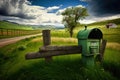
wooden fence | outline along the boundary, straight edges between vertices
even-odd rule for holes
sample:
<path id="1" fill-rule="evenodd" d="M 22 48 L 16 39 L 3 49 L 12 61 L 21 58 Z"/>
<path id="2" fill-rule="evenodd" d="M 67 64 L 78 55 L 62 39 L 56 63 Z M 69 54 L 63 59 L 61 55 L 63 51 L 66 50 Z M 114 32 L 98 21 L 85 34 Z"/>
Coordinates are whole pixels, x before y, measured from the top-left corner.
<path id="1" fill-rule="evenodd" d="M 26 35 L 33 34 L 40 33 L 40 30 L 27 30 L 15 29 L 6 29 L 0 28 L 0 36 L 15 36 Z"/>

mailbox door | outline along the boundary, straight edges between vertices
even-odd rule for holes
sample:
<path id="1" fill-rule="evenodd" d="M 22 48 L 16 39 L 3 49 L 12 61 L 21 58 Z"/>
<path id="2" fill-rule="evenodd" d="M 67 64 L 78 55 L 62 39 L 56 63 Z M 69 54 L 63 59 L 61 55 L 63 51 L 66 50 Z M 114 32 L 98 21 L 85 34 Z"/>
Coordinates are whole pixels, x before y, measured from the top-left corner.
<path id="1" fill-rule="evenodd" d="M 89 41 L 88 39 L 87 50 L 88 51 L 90 55 L 99 54 L 99 49 L 100 51 L 99 47 L 100 49 L 100 40 L 98 39 L 90 39 Z"/>

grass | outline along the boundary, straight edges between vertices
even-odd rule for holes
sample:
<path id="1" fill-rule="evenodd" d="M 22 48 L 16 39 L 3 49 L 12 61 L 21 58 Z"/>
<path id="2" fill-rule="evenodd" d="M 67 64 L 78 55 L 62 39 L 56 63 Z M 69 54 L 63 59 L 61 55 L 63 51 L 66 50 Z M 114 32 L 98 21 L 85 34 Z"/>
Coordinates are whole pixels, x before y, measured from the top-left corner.
<path id="1" fill-rule="evenodd" d="M 120 26 L 119 24 L 118 28 L 109 29 L 103 28 L 99 28 L 102 29 L 103 35 L 104 33 L 104 38 L 108 40 L 110 42 L 116 42 L 120 43 L 120 36 L 119 38 L 120 32 Z"/>
<path id="2" fill-rule="evenodd" d="M 69 55 L 53 57 L 53 61 L 49 63 L 46 63 L 43 58 L 41 59 L 25 60 L 25 54 L 29 52 L 35 52 L 39 50 L 39 47 L 43 45 L 41 37 L 37 37 L 35 38 L 27 39 L 20 41 L 15 44 L 9 45 L 2 48 L 0 48 L 0 54 L 3 54 L 1 55 L 0 56 L 1 61 L 0 69 L 1 67 L 0 75 L 0 79 L 3 80 L 42 80 L 117 80 L 117 77 L 119 80 L 119 75 L 118 75 L 120 72 L 117 72 L 117 73 L 112 69 L 113 62 L 114 64 L 114 68 L 117 68 L 117 71 L 120 66 L 119 62 L 120 60 L 118 54 L 119 56 L 119 50 L 113 50 L 109 49 L 112 47 L 108 47 L 106 50 L 105 59 L 103 65 L 103 67 L 95 67 L 93 71 L 93 69 L 88 69 L 84 67 L 83 66 L 81 62 L 81 55 L 78 54 L 74 55 Z M 72 38 L 52 37 L 52 45 L 77 45 L 77 42 L 75 38 Z M 18 49 L 22 47 L 23 49 Z M 115 52 L 116 54 L 116 55 L 114 54 Z M 116 75 L 113 74 L 115 73 Z M 113 57 L 114 55 L 114 59 Z"/>
<path id="3" fill-rule="evenodd" d="M 105 69 L 111 73 L 113 73 L 111 74 L 117 77 L 119 78 L 117 79 L 120 79 L 120 75 L 119 77 L 120 71 L 120 67 L 119 69 L 120 65 L 120 48 L 119 50 L 111 49 L 113 48 L 108 48 L 105 53 L 108 53 L 106 54 L 105 54 L 103 66 L 104 66 L 104 70 Z"/>
<path id="4" fill-rule="evenodd" d="M 116 42 L 111 42 L 107 43 L 107 48 L 115 49 L 116 50 L 120 50 L 120 44 Z"/>

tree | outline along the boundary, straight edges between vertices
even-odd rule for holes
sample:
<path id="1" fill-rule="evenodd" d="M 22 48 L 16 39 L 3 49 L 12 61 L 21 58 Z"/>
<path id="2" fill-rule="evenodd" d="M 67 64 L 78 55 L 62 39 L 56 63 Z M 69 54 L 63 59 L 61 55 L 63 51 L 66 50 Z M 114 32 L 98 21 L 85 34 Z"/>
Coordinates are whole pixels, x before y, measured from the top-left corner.
<path id="1" fill-rule="evenodd" d="M 73 35 L 73 31 L 76 26 L 79 22 L 77 21 L 84 19 L 87 15 L 88 17 L 87 9 L 83 7 L 70 7 L 72 8 L 67 8 L 66 10 L 62 12 L 63 17 L 63 21 L 62 21 L 65 27 L 69 32 L 70 33 L 70 37 L 74 36 Z"/>

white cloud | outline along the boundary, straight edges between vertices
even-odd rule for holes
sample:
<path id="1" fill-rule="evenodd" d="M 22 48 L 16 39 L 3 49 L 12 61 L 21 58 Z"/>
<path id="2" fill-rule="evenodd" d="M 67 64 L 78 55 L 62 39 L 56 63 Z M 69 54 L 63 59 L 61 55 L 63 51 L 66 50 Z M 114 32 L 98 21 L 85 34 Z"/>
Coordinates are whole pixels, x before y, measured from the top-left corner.
<path id="1" fill-rule="evenodd" d="M 97 21 L 109 20 L 113 19 L 120 18 L 120 14 L 116 15 L 108 16 L 103 17 L 99 17 L 93 18 Z"/>
<path id="2" fill-rule="evenodd" d="M 1 14 L 0 20 L 7 20 L 12 22 L 16 22 L 20 24 L 28 24 L 35 25 L 39 25 L 43 23 L 49 22 L 50 23 L 61 23 L 62 19 L 62 16 L 60 15 L 55 14 L 57 13 L 49 13 L 49 11 L 51 11 L 59 9 L 62 5 L 58 6 L 52 6 L 47 8 L 40 6 L 36 6 L 30 5 L 31 3 L 29 1 L 25 0 L 16 0 L 15 2 L 12 0 L 7 0 L 9 1 L 5 0 L 1 0 L 0 2 L 1 6 L 0 4 L 0 10 L 1 8 L 6 10 L 3 11 L 7 12 L 6 15 L 2 16 Z M 8 3 L 9 4 L 8 7 L 4 7 L 7 6 Z"/>
<path id="3" fill-rule="evenodd" d="M 96 22 L 97 21 L 92 20 L 88 20 L 84 19 L 85 20 L 80 20 L 78 21 L 82 24 L 88 24 Z"/>
<path id="4" fill-rule="evenodd" d="M 56 13 L 57 15 L 61 15 L 62 12 L 66 10 L 66 8 L 62 8 L 64 9 L 59 9 Z"/>
<path id="5" fill-rule="evenodd" d="M 41 25 L 52 25 L 56 27 L 63 27 L 64 29 L 64 25 L 60 23 L 41 23 Z"/>
<path id="6" fill-rule="evenodd" d="M 86 19 L 78 21 L 81 23 L 84 24 L 90 24 L 90 23 L 102 21 L 107 20 L 115 19 L 120 18 L 120 14 L 116 15 L 110 16 L 99 17 L 91 16 L 86 17 Z"/>
<path id="7" fill-rule="evenodd" d="M 26 13 L 29 6 L 30 8 L 30 2 L 26 0 L 0 0 L 0 14 L 7 16 L 13 16 L 25 18 L 33 18 L 30 16 L 26 15 L 25 11 Z"/>
<path id="8" fill-rule="evenodd" d="M 82 5 L 78 5 L 75 7 L 81 7 L 85 8 L 86 7 Z"/>
<path id="9" fill-rule="evenodd" d="M 48 12 L 51 11 L 59 9 L 61 6 L 51 6 L 53 7 L 48 7 L 47 10 Z"/>
<path id="10" fill-rule="evenodd" d="M 70 6 L 62 9 L 60 9 L 55 13 L 59 15 L 68 8 L 70 8 L 74 6 Z M 84 7 L 82 8 L 86 7 L 82 5 L 78 5 L 74 7 Z"/>

